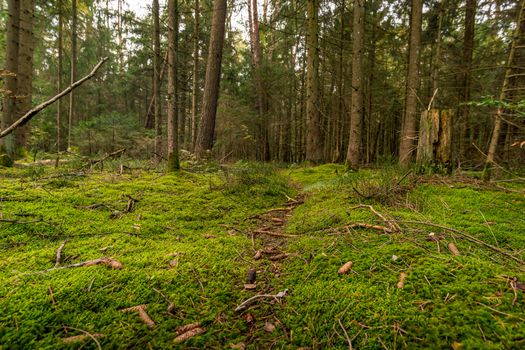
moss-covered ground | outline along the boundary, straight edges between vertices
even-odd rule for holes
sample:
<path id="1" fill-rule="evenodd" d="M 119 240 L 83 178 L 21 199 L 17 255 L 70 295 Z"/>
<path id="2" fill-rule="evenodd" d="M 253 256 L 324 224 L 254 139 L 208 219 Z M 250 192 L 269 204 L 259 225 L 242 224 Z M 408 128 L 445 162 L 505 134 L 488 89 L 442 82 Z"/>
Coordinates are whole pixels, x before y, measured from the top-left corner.
<path id="1" fill-rule="evenodd" d="M 408 177 L 393 168 L 346 173 L 341 165 L 279 169 L 257 164 L 238 164 L 230 167 L 168 174 L 138 169 L 119 175 L 117 168 L 82 173 L 72 169 L 55 169 L 43 166 L 0 170 L 0 348 L 138 348 L 259 348 L 346 348 L 391 349 L 400 348 L 525 349 L 525 266 L 516 260 L 525 260 L 525 185 L 508 181 L 488 186 L 466 177 Z M 53 270 L 57 248 L 67 239 L 60 267 L 108 256 L 124 264 L 121 270 L 102 265 Z M 198 321 L 207 332 L 177 344 L 173 342 L 178 327 Z M 401 227 L 401 232 L 386 232 L 372 228 L 350 228 L 356 223 L 390 226 L 366 207 L 355 208 L 360 204 L 368 205 Z M 274 295 L 286 289 L 289 293 L 281 299 L 260 298 L 239 313 L 234 310 L 244 300 L 259 294 Z M 146 303 L 146 311 L 156 325 L 149 328 L 136 314 L 121 310 Z M 288 254 L 283 259 L 254 258 L 256 251 L 273 248 Z M 294 199 L 302 203 L 287 215 L 273 217 L 269 209 L 282 207 Z M 244 289 L 248 269 L 257 269 L 257 285 L 254 291 Z M 101 337 L 65 344 L 64 338 L 90 333 Z M 350 260 L 354 266 L 347 274 L 337 275 L 339 267 Z M 453 242 L 462 254 L 454 257 L 446 246 Z M 407 273 L 404 288 L 396 288 L 401 271 Z M 252 234 L 262 228 L 278 235 Z M 137 200 L 129 211 L 129 196 Z M 275 221 L 279 227 L 265 223 Z"/>

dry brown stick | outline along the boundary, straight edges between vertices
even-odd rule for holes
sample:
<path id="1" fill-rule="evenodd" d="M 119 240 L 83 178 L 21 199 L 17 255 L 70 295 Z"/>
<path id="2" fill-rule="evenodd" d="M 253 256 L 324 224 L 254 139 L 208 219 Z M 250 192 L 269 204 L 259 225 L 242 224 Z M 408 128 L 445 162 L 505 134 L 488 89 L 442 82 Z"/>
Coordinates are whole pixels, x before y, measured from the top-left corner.
<path id="1" fill-rule="evenodd" d="M 395 220 L 389 220 L 383 215 L 375 209 L 370 205 L 366 205 L 362 204 L 357 206 L 350 208 L 350 210 L 361 208 L 367 208 L 375 215 L 389 226 L 391 232 L 399 232 L 402 230 L 401 229 Z"/>
<path id="2" fill-rule="evenodd" d="M 271 236 L 279 237 L 292 238 L 296 238 L 300 236 L 287 234 L 272 232 L 261 230 L 256 230 L 252 232 L 256 234 L 263 234 Z"/>
<path id="3" fill-rule="evenodd" d="M 93 334 L 92 334 L 88 332 L 81 329 L 75 328 L 76 327 L 65 326 L 64 328 L 78 331 L 79 332 L 83 333 L 87 336 L 89 337 L 96 343 L 99 350 L 102 350 L 102 348 L 100 344 L 96 338 L 98 337 L 102 337 L 105 335 Z"/>
<path id="4" fill-rule="evenodd" d="M 235 312 L 241 311 L 255 301 L 259 299 L 271 298 L 276 300 L 278 301 L 288 294 L 288 290 L 286 289 L 282 292 L 277 293 L 279 294 L 274 295 L 268 294 L 264 294 L 256 295 L 246 300 L 236 307 Z"/>
<path id="5" fill-rule="evenodd" d="M 401 220 L 397 223 L 403 223 L 410 224 L 423 225 L 440 228 L 451 232 L 455 233 L 464 237 L 468 240 L 472 242 L 486 247 L 500 254 L 508 257 L 512 259 L 521 264 L 524 264 L 524 261 L 507 252 L 500 249 L 494 246 L 472 236 L 465 232 L 456 229 L 441 225 L 429 222 L 419 221 L 405 220 Z"/>
<path id="6" fill-rule="evenodd" d="M 54 267 L 56 267 L 55 268 L 59 266 L 61 261 L 62 255 L 62 250 L 63 250 L 65 246 L 68 241 L 68 239 L 67 239 L 62 242 L 62 243 L 59 247 L 56 253 L 56 259 Z"/>
<path id="7" fill-rule="evenodd" d="M 338 322 L 340 326 L 343 331 L 348 344 L 349 350 L 351 350 L 353 349 L 352 344 L 352 342 L 350 338 L 340 319 L 338 319 Z"/>
<path id="8" fill-rule="evenodd" d="M 104 334 L 94 333 L 96 334 L 91 334 L 91 336 L 87 335 L 81 335 L 71 336 L 63 339 L 63 342 L 66 344 L 83 341 L 90 338 L 92 339 L 97 338 L 101 338 L 105 336 Z"/>
<path id="9" fill-rule="evenodd" d="M 53 291 L 51 286 L 48 287 L 48 292 L 50 296 L 52 304 L 53 305 L 55 305 L 56 302 L 55 301 Z"/>
<path id="10" fill-rule="evenodd" d="M 97 160 L 89 160 L 87 164 L 82 167 L 84 168 L 88 166 L 92 167 L 107 160 L 107 159 L 114 158 L 120 155 L 126 151 L 126 148 L 123 148 L 105 155 L 105 156 Z"/>
<path id="11" fill-rule="evenodd" d="M 123 312 L 130 312 L 134 311 L 138 312 L 139 316 L 144 322 L 147 326 L 151 328 L 155 326 L 155 323 L 148 315 L 145 310 L 147 306 L 148 305 L 143 304 L 120 310 Z"/>
<path id="12" fill-rule="evenodd" d="M 122 269 L 123 265 L 118 261 L 114 259 L 107 257 L 103 257 L 103 258 L 92 260 L 82 262 L 65 266 L 61 266 L 52 268 L 45 270 L 26 274 L 24 275 L 28 275 L 37 274 L 51 272 L 56 270 L 60 270 L 79 267 L 88 266 L 101 265 L 105 265 L 114 269 Z"/>
<path id="13" fill-rule="evenodd" d="M 0 139 L 3 138 L 11 133 L 17 128 L 24 125 L 28 122 L 36 115 L 41 111 L 61 98 L 67 95 L 72 91 L 94 76 L 98 70 L 108 59 L 108 57 L 105 57 L 98 63 L 88 75 L 77 81 L 55 96 L 30 110 L 24 115 L 8 127 L 0 132 Z"/>

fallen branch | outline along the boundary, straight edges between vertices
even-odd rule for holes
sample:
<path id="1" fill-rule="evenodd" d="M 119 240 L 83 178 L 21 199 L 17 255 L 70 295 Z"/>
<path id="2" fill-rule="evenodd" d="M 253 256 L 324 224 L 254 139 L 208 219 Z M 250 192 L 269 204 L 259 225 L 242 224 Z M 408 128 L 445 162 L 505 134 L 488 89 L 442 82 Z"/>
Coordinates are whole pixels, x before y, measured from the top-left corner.
<path id="1" fill-rule="evenodd" d="M 33 108 L 7 128 L 0 132 L 0 139 L 5 137 L 13 132 L 17 128 L 25 124 L 30 121 L 33 117 L 46 108 L 63 97 L 67 95 L 72 91 L 94 76 L 98 70 L 108 59 L 108 57 L 105 57 L 98 63 L 88 75 L 81 79 L 75 82 L 57 95 L 37 106 Z"/>
<path id="2" fill-rule="evenodd" d="M 123 148 L 105 155 L 105 156 L 99 159 L 95 160 L 89 160 L 87 164 L 86 164 L 81 168 L 84 168 L 88 166 L 91 168 L 100 163 L 101 164 L 105 161 L 112 158 L 115 158 L 123 154 L 126 150 L 126 148 Z"/>
<path id="3" fill-rule="evenodd" d="M 373 207 L 374 206 L 361 204 L 361 205 L 356 206 L 349 209 L 352 210 L 362 208 L 366 208 L 370 210 L 370 211 L 387 225 L 388 225 L 388 231 L 385 231 L 385 233 L 389 233 L 400 232 L 401 230 L 400 226 L 399 226 L 395 220 L 390 220 L 373 208 Z"/>
<path id="4" fill-rule="evenodd" d="M 123 312 L 138 312 L 139 316 L 144 322 L 147 326 L 151 328 L 155 326 L 155 323 L 148 315 L 145 310 L 147 306 L 148 305 L 142 304 L 144 305 L 140 305 L 120 310 Z"/>
<path id="5" fill-rule="evenodd" d="M 82 267 L 86 266 L 105 265 L 113 269 L 122 269 L 123 265 L 118 261 L 114 259 L 107 257 L 103 257 L 103 258 L 92 260 L 82 262 L 65 266 L 56 267 L 45 270 L 26 274 L 29 275 L 43 273 L 51 272 L 57 270 L 61 270 L 65 269 Z"/>
<path id="6" fill-rule="evenodd" d="M 55 266 L 54 266 L 55 268 L 59 266 L 61 261 L 61 259 L 62 251 L 64 247 L 68 241 L 67 238 L 66 240 L 62 242 L 62 243 L 59 247 L 56 253 L 56 257 Z"/>
<path id="7" fill-rule="evenodd" d="M 241 311 L 242 310 L 254 302 L 260 299 L 271 298 L 277 301 L 279 301 L 288 294 L 288 290 L 286 288 L 285 290 L 274 295 L 268 294 L 264 294 L 256 295 L 246 300 L 236 307 L 235 312 Z"/>
<path id="8" fill-rule="evenodd" d="M 92 334 L 88 332 L 77 328 L 66 326 L 64 328 L 78 331 L 79 332 L 86 334 L 84 335 L 90 338 L 96 343 L 99 350 L 102 350 L 102 348 L 100 344 L 96 338 L 104 337 L 104 335 L 100 334 Z M 80 338 L 70 337 L 68 338 L 73 338 L 73 340 L 71 340 L 71 342 L 76 341 Z M 81 338 L 84 339 L 86 338 Z"/>
<path id="9" fill-rule="evenodd" d="M 292 238 L 296 238 L 300 236 L 287 234 L 272 232 L 261 230 L 256 230 L 252 232 L 255 234 L 263 234 L 271 236 L 279 237 Z"/>
<path id="10" fill-rule="evenodd" d="M 85 335 L 81 335 L 71 336 L 63 339 L 63 341 L 65 344 L 69 344 L 77 342 L 80 342 L 89 339 L 103 338 L 106 335 L 97 333 L 95 334 Z"/>
<path id="11" fill-rule="evenodd" d="M 484 246 L 500 254 L 510 258 L 515 261 L 521 264 L 524 264 L 524 261 L 518 258 L 511 254 L 481 240 L 476 238 L 465 232 L 452 228 L 434 223 L 421 221 L 402 220 L 396 222 L 400 223 L 413 224 L 419 225 L 423 225 L 440 228 L 444 230 L 452 232 L 457 234 L 476 244 Z"/>

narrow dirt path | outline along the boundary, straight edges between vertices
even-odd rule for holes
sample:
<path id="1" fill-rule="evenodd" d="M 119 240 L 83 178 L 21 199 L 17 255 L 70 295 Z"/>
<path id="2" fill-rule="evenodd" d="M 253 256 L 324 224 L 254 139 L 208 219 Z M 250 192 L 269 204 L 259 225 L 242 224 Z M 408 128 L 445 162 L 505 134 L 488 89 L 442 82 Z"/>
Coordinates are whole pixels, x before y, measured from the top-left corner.
<path id="1" fill-rule="evenodd" d="M 282 265 L 286 263 L 286 260 L 293 257 L 287 250 L 289 240 L 299 237 L 285 233 L 285 228 L 295 209 L 304 203 L 305 195 L 300 195 L 296 198 L 291 198 L 281 207 L 271 209 L 262 214 L 250 218 L 258 222 L 257 227 L 245 233 L 251 235 L 252 243 L 252 250 L 248 253 L 250 257 L 244 260 L 250 263 L 250 268 L 247 273 L 244 289 L 248 292 L 247 299 L 238 302 L 242 306 L 238 311 L 238 316 L 249 326 L 249 331 L 246 335 L 245 343 L 239 344 L 241 349 L 248 344 L 255 343 L 261 345 L 257 335 L 261 332 L 272 333 L 279 327 L 283 332 L 276 333 L 277 337 L 281 336 L 289 337 L 289 331 L 285 324 L 279 320 L 274 312 L 274 305 L 286 297 L 287 291 L 278 290 L 279 279 L 282 274 Z"/>

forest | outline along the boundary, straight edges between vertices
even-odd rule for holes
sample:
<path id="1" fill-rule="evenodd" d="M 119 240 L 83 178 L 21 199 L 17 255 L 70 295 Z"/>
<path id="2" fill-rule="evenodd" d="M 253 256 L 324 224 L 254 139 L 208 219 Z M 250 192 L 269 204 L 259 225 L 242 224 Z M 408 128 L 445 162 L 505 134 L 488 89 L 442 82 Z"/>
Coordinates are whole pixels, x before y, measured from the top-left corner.
<path id="1" fill-rule="evenodd" d="M 525 0 L 125 0 L 0 0 L 0 310 L 0 349 L 114 349 L 178 348 L 187 349 L 525 349 Z"/>

